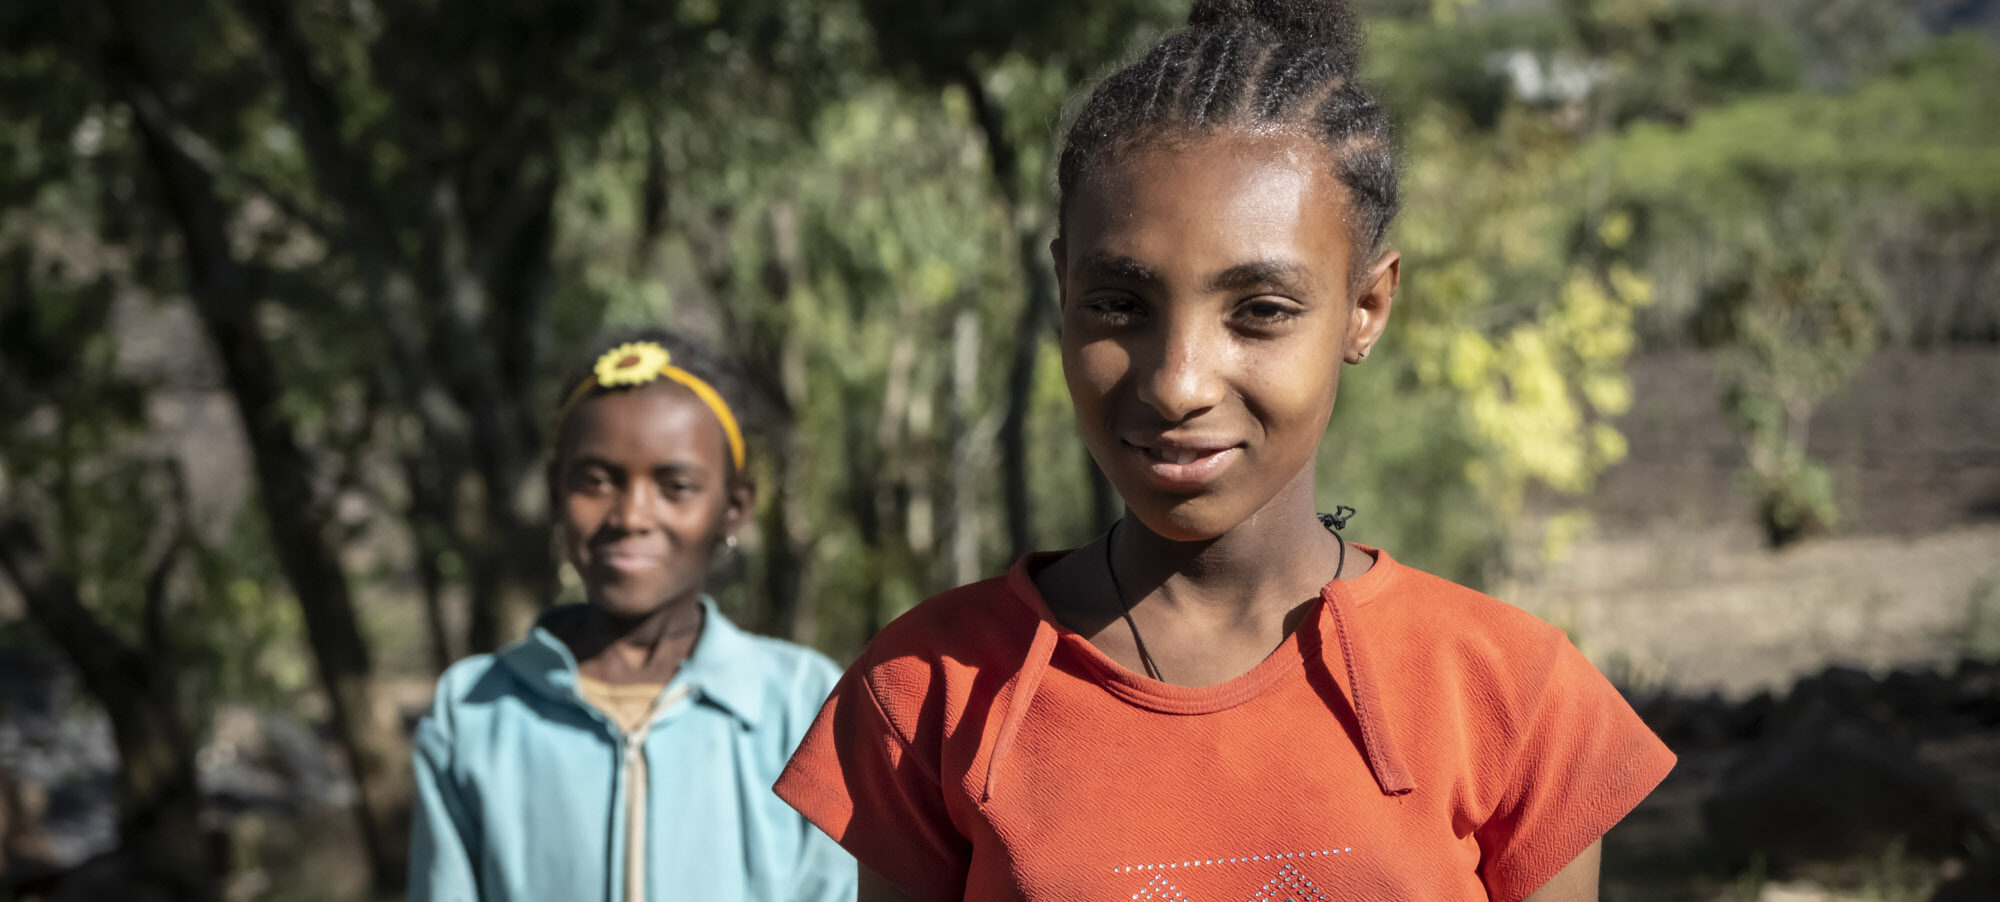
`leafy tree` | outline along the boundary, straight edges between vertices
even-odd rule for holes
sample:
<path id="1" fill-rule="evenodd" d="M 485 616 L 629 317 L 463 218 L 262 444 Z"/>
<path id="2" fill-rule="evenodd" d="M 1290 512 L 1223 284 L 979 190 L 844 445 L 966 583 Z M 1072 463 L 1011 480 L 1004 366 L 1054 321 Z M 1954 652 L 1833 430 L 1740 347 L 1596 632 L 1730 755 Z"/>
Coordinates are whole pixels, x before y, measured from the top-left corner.
<path id="1" fill-rule="evenodd" d="M 2000 208 L 2000 171 L 1989 150 L 2000 133 L 2000 104 L 1979 87 L 2000 73 L 2000 60 L 1983 41 L 1955 39 L 1938 43 L 1883 77 L 1841 93 L 1789 93 L 1756 98 L 1702 112 L 1681 129 L 1638 126 L 1591 150 L 1609 175 L 1611 205 L 1629 210 L 1639 225 L 1634 249 L 1670 288 L 1661 305 L 1685 323 L 1691 336 L 1723 354 L 1724 410 L 1744 438 L 1753 494 L 1770 540 L 1779 545 L 1829 526 L 1837 520 L 1837 492 L 1829 473 L 1805 451 L 1815 405 L 1847 384 L 1884 337 L 1903 329 L 1926 299 L 1884 278 L 1870 247 L 1928 239 L 1888 231 L 1907 221 L 1983 221 L 1989 237 Z"/>

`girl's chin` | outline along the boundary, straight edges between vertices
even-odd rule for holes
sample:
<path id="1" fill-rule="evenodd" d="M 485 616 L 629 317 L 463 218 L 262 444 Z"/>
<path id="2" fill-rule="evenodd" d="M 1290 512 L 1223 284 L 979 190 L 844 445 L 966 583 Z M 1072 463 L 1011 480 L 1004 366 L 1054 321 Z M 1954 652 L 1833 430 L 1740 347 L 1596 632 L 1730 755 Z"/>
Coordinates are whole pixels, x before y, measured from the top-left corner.
<path id="1" fill-rule="evenodd" d="M 598 586 L 588 593 L 588 602 L 593 609 L 615 620 L 638 620 L 654 614 L 669 606 L 672 600 L 667 593 L 656 591 L 647 591 L 631 585 Z"/>
<path id="2" fill-rule="evenodd" d="M 1282 488 L 1273 495 L 1260 499 L 1245 496 L 1239 492 L 1218 492 L 1186 497 L 1163 496 L 1155 493 L 1121 493 L 1129 513 L 1153 533 L 1170 541 L 1191 543 L 1213 541 L 1270 512 L 1279 504 L 1289 510 L 1291 503 L 1280 499 L 1288 493 Z"/>
<path id="3" fill-rule="evenodd" d="M 1246 518 L 1216 502 L 1220 499 L 1198 497 L 1190 499 L 1159 499 L 1143 498 L 1137 503 L 1127 500 L 1127 510 L 1149 530 L 1164 539 L 1177 542 L 1203 542 L 1215 539 L 1227 533 Z"/>

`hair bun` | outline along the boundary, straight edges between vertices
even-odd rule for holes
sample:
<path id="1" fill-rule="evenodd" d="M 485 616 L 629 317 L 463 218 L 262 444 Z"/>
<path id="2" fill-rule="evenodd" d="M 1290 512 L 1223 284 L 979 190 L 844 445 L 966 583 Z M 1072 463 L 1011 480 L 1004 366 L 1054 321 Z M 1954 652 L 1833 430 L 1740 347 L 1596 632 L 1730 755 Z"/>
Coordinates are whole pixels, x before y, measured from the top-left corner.
<path id="1" fill-rule="evenodd" d="M 1273 29 L 1287 41 L 1321 46 L 1345 63 L 1350 72 L 1358 66 L 1363 42 L 1361 17 L 1346 0 L 1195 0 L 1189 15 L 1189 27 L 1193 29 L 1223 29 L 1246 23 L 1260 23 Z"/>

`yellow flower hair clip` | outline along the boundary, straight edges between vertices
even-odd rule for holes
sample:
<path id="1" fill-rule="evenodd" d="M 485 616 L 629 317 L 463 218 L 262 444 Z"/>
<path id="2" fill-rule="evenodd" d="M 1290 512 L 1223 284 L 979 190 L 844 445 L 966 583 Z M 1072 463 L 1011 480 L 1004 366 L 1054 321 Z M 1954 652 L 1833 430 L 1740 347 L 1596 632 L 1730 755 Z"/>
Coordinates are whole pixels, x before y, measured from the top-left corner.
<path id="1" fill-rule="evenodd" d="M 745 444 L 739 425 L 728 404 L 708 382 L 673 364 L 669 352 L 655 341 L 640 341 L 622 344 L 603 353 L 594 364 L 592 374 L 583 379 L 569 394 L 558 414 L 556 431 L 558 435 L 575 406 L 597 388 L 615 389 L 643 386 L 663 377 L 687 387 L 716 415 L 724 430 L 736 470 L 741 473 L 745 465 Z"/>
<path id="2" fill-rule="evenodd" d="M 658 378 L 671 363 L 671 355 L 655 342 L 631 342 L 614 347 L 599 357 L 593 368 L 596 383 L 604 387 L 635 386 L 649 383 Z"/>

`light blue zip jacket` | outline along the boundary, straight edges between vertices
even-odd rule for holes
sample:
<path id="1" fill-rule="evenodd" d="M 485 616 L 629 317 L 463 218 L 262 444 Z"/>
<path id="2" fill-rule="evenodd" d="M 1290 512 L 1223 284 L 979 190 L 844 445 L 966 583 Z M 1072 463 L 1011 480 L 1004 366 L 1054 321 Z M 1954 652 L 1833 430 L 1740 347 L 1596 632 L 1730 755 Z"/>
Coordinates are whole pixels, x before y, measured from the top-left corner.
<path id="1" fill-rule="evenodd" d="M 705 623 L 695 648 L 662 696 L 680 698 L 655 715 L 641 741 L 646 759 L 645 900 L 625 899 L 626 801 L 622 762 L 628 739 L 608 718 L 577 695 L 577 664 L 566 646 L 539 623 L 527 638 L 492 655 L 476 655 L 454 664 L 441 679 L 432 711 L 418 727 L 414 757 L 418 795 L 411 851 L 410 899 L 422 902 L 667 902 L 850 902 L 856 895 L 856 865 L 849 855 L 772 793 L 771 787 L 840 674 L 831 661 L 813 650 L 741 631 L 704 598 Z"/>

